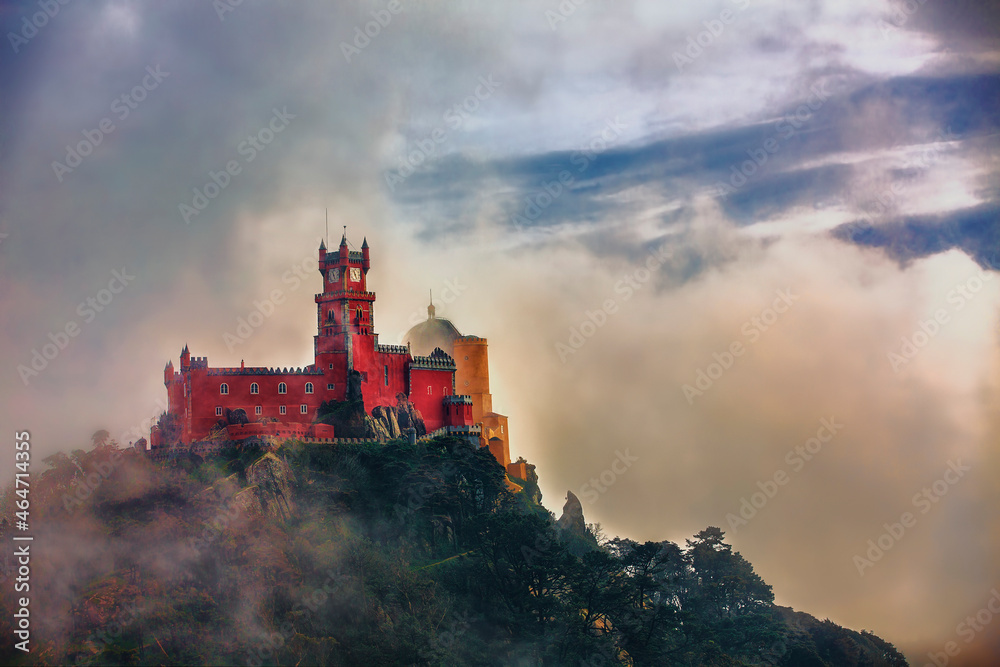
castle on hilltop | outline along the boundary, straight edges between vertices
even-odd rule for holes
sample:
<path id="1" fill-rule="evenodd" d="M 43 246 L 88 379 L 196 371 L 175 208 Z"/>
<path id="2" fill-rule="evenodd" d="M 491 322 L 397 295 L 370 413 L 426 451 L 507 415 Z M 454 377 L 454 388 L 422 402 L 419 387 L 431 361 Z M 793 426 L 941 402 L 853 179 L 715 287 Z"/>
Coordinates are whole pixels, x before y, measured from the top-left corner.
<path id="1" fill-rule="evenodd" d="M 492 411 L 486 338 L 462 336 L 450 321 L 436 318 L 433 304 L 428 307 L 428 320 L 413 327 L 404 338 L 405 345 L 381 345 L 374 327 L 375 293 L 367 290 L 367 277 L 371 264 L 369 246 L 365 238 L 360 251 L 350 251 L 345 232 L 337 252 L 329 252 L 321 241 L 317 266 L 323 280 L 323 291 L 315 296 L 317 307 L 317 333 L 314 337 L 314 364 L 303 368 L 232 367 L 209 367 L 207 357 L 192 357 L 186 344 L 181 352 L 179 370 L 169 360 L 163 370 L 169 405 L 165 414 L 177 425 L 176 442 L 198 452 L 198 444 L 211 440 L 243 440 L 249 437 L 287 437 L 324 441 L 338 439 L 335 426 L 320 420 L 321 405 L 362 401 L 368 440 L 445 433 L 466 437 L 489 450 L 513 475 L 524 478 L 523 463 L 510 464 L 507 417 Z M 164 451 L 169 443 L 159 424 L 151 429 L 150 452 Z"/>

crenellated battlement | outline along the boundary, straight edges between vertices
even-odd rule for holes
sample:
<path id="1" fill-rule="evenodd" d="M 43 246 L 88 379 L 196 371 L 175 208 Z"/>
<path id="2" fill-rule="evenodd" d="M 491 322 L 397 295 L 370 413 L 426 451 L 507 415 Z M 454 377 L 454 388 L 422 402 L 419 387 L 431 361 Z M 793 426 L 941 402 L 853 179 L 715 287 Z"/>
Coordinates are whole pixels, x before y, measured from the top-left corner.
<path id="1" fill-rule="evenodd" d="M 410 353 L 407 346 L 394 345 L 388 344 L 385 345 L 381 344 L 376 344 L 375 348 L 377 352 L 388 354 L 397 354 L 401 355 Z"/>
<path id="2" fill-rule="evenodd" d="M 304 368 L 300 367 L 296 368 L 267 368 L 263 367 L 221 368 L 211 368 L 207 370 L 207 375 L 296 375 L 323 376 L 323 371 L 314 366 L 309 366 Z"/>
<path id="3" fill-rule="evenodd" d="M 453 370 L 456 368 L 454 359 L 440 348 L 436 348 L 429 356 L 417 356 L 413 357 L 413 368 L 438 369 L 448 369 Z"/>

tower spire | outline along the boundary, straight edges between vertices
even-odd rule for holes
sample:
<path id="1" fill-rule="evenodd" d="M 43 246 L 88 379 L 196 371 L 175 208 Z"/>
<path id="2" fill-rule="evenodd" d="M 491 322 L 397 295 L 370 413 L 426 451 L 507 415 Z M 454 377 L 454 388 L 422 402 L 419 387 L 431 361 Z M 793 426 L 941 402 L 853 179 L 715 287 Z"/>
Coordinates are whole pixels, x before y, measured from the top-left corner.
<path id="1" fill-rule="evenodd" d="M 433 302 L 432 290 L 429 290 L 429 295 L 430 299 L 428 307 L 428 319 L 435 319 L 435 308 Z"/>

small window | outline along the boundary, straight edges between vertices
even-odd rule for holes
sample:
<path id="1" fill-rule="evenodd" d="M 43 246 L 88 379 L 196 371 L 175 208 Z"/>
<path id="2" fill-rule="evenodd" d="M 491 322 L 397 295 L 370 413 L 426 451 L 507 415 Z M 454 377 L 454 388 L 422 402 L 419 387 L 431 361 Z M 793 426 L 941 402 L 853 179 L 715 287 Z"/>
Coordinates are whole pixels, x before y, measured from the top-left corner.
<path id="1" fill-rule="evenodd" d="M 220 394 L 225 395 L 229 394 L 229 389 L 228 384 L 224 383 L 223 382 L 220 386 Z"/>
<path id="2" fill-rule="evenodd" d="M 307 414 L 308 410 L 308 406 L 305 404 L 301 404 L 300 407 L 300 413 L 303 414 Z"/>
<path id="3" fill-rule="evenodd" d="M 501 434 L 505 433 L 504 432 L 504 427 L 502 424 L 500 427 Z"/>
<path id="4" fill-rule="evenodd" d="M 313 383 L 309 382 L 305 384 L 305 393 L 308 394 L 312 394 L 314 389 L 314 387 Z"/>
<path id="5" fill-rule="evenodd" d="M 331 390 L 331 391 L 335 389 L 335 385 L 331 383 L 328 383 L 327 386 L 327 390 Z"/>
<path id="6" fill-rule="evenodd" d="M 333 365 L 331 362 L 329 365 L 329 369 L 333 369 Z"/>
<path id="7" fill-rule="evenodd" d="M 446 396 L 449 394 L 449 390 L 448 387 L 442 387 L 442 395 Z"/>
<path id="8" fill-rule="evenodd" d="M 389 386 L 389 369 L 388 365 L 384 365 L 384 378 L 385 386 Z"/>
<path id="9" fill-rule="evenodd" d="M 283 394 L 287 393 L 287 388 L 286 383 L 283 382 L 278 384 L 278 392 L 279 394 Z"/>
<path id="10" fill-rule="evenodd" d="M 279 408 L 279 414 L 284 415 L 286 414 L 286 406 L 282 405 Z"/>
<path id="11" fill-rule="evenodd" d="M 469 360 L 469 356 L 467 355 L 465 355 L 464 358 L 465 361 L 468 361 Z"/>
<path id="12" fill-rule="evenodd" d="M 428 386 L 427 389 L 427 393 L 428 395 L 432 395 L 432 387 Z"/>
<path id="13" fill-rule="evenodd" d="M 259 385 L 256 383 L 252 383 L 250 386 L 250 393 L 253 394 L 259 394 Z"/>
<path id="14" fill-rule="evenodd" d="M 216 416 L 222 416 L 223 410 L 221 406 L 217 406 L 215 412 Z"/>
<path id="15" fill-rule="evenodd" d="M 255 414 L 257 415 L 261 415 L 262 413 L 262 406 L 255 406 Z"/>

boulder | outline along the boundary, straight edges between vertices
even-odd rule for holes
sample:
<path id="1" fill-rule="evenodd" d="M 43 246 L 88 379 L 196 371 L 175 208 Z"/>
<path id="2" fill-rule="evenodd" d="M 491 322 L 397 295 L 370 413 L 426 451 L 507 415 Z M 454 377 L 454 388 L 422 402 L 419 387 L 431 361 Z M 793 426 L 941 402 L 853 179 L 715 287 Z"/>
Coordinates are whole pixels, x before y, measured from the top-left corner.
<path id="1" fill-rule="evenodd" d="M 270 516 L 286 520 L 291 518 L 295 510 L 293 485 L 295 481 L 294 474 L 290 466 L 270 451 L 245 470 L 248 487 L 236 495 L 237 500 L 252 488 L 260 507 L 259 511 Z M 246 508 L 251 512 L 257 510 L 252 503 Z"/>
<path id="2" fill-rule="evenodd" d="M 567 531 L 581 537 L 587 535 L 586 526 L 581 503 L 577 497 L 572 491 L 568 491 L 566 501 L 563 508 L 562 516 L 557 520 L 556 525 L 557 529 L 564 533 Z"/>

